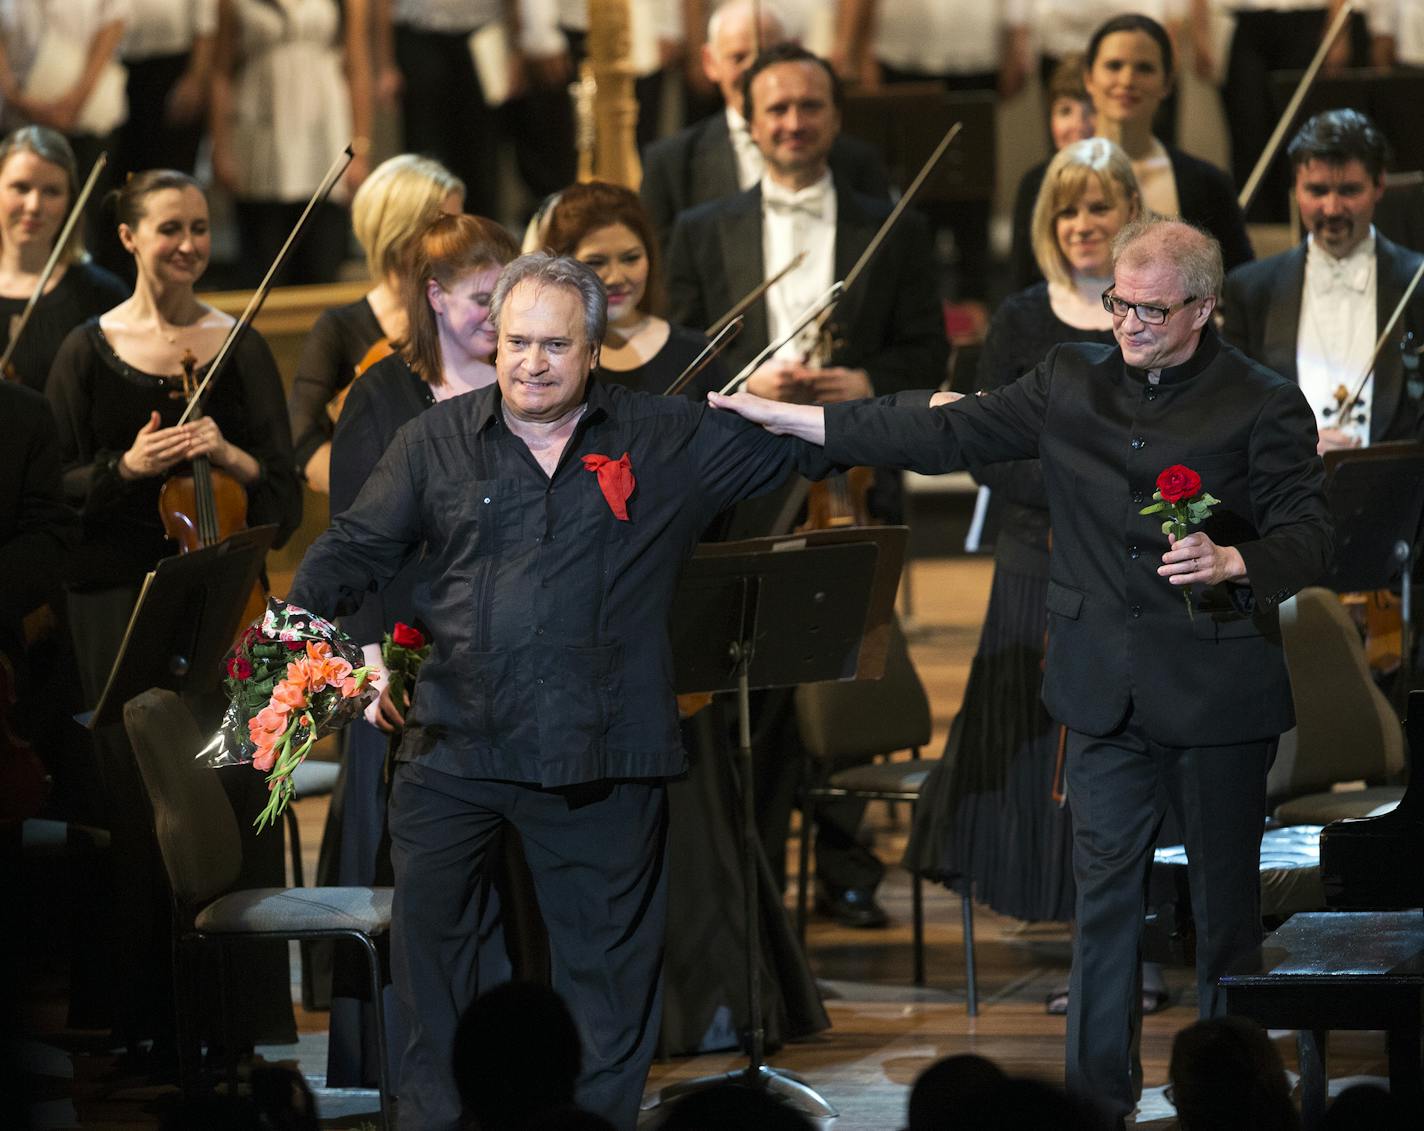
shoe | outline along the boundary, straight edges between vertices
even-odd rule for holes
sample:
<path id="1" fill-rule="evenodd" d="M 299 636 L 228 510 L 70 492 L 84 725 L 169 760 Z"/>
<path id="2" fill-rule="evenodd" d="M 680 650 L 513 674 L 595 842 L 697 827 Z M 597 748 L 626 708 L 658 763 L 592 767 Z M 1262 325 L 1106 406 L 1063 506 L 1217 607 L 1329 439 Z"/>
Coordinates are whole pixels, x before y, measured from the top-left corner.
<path id="1" fill-rule="evenodd" d="M 818 886 L 816 900 L 816 910 L 845 926 L 860 929 L 882 928 L 888 924 L 890 918 L 876 900 L 873 889 L 837 888 Z"/>

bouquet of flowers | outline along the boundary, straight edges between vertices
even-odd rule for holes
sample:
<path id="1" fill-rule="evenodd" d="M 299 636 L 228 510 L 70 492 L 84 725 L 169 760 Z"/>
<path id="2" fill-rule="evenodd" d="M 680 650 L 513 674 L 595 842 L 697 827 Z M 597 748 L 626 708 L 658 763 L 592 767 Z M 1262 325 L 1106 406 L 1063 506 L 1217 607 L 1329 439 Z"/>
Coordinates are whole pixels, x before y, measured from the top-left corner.
<path id="1" fill-rule="evenodd" d="M 361 649 L 330 622 L 294 605 L 269 597 L 264 617 L 246 630 L 224 660 L 225 690 L 230 700 L 218 735 L 200 755 L 211 767 L 250 763 L 255 770 L 266 774 L 271 798 L 255 822 L 259 831 L 277 820 L 294 793 L 292 774 L 318 739 L 358 717 L 377 693 L 370 679 L 373 669 L 362 665 Z"/>
<path id="2" fill-rule="evenodd" d="M 1189 525 L 1201 525 L 1211 514 L 1211 507 L 1221 502 L 1203 489 L 1201 478 L 1197 472 L 1183 465 L 1174 465 L 1163 470 L 1157 478 L 1152 504 L 1141 509 L 1141 515 L 1166 514 L 1161 526 L 1162 533 L 1179 540 L 1187 536 Z M 1194 609 L 1191 597 L 1191 586 L 1183 586 L 1183 596 L 1190 619 L 1194 619 Z"/>

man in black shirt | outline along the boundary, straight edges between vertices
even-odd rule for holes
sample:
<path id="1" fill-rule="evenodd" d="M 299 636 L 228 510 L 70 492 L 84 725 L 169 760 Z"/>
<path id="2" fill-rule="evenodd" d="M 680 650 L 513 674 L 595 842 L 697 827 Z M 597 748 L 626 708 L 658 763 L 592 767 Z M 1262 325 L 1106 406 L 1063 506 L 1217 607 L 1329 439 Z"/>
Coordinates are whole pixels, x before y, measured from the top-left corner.
<path id="1" fill-rule="evenodd" d="M 681 398 L 657 398 L 591 382 L 606 318 L 604 290 L 591 270 L 571 259 L 534 255 L 511 263 L 496 286 L 490 310 L 499 332 L 498 384 L 435 405 L 399 432 L 356 501 L 311 548 L 289 594 L 291 601 L 326 615 L 347 614 L 420 548 L 428 583 L 417 596 L 421 618 L 437 629 L 406 724 L 392 790 L 390 819 L 396 880 L 392 974 L 412 1032 L 400 1077 L 400 1126 L 428 1131 L 458 1127 L 462 1116 L 449 1062 L 455 1026 L 480 987 L 473 914 L 487 847 L 501 820 L 520 830 L 551 944 L 554 987 L 567 999 L 585 1040 L 578 1101 L 623 1128 L 633 1128 L 661 1014 L 659 977 L 665 904 L 666 780 L 684 771 L 666 624 L 679 570 L 710 518 L 732 502 L 773 488 L 793 469 L 812 475 L 827 469 L 818 453 Z"/>

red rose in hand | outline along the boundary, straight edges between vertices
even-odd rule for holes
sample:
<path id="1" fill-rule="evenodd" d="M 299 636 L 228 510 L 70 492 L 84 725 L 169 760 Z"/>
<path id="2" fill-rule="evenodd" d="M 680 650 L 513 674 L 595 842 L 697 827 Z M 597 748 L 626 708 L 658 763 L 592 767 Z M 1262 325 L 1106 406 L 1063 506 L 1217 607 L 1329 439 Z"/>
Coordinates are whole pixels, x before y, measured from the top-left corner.
<path id="1" fill-rule="evenodd" d="M 1189 500 L 1201 492 L 1202 485 L 1201 478 L 1195 471 L 1183 465 L 1173 465 L 1160 473 L 1156 482 L 1156 486 L 1163 500 L 1169 503 Z"/>
<path id="2" fill-rule="evenodd" d="M 234 656 L 228 663 L 228 676 L 240 680 L 247 680 L 252 674 L 252 668 L 250 663 L 241 656 Z"/>
<path id="3" fill-rule="evenodd" d="M 396 622 L 392 632 L 392 640 L 395 645 L 412 650 L 423 648 L 426 642 L 422 633 L 417 629 L 403 622 Z"/>

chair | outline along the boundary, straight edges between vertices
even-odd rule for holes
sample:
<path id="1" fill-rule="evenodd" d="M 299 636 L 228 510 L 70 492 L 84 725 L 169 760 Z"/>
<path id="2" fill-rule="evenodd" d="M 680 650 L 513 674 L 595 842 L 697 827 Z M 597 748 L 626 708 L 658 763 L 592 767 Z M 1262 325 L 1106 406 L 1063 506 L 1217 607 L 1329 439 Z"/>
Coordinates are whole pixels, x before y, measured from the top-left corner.
<path id="1" fill-rule="evenodd" d="M 264 888 L 230 891 L 241 866 L 240 835 L 235 817 L 217 777 L 194 761 L 205 741 L 186 705 L 172 692 L 153 689 L 125 703 L 124 722 L 152 807 L 155 831 L 173 895 L 175 991 L 181 1077 L 186 1092 L 192 1085 L 191 1057 L 197 1045 L 185 958 L 196 945 L 214 941 L 224 953 L 228 944 L 239 941 L 347 938 L 364 948 L 370 973 L 380 1074 L 380 1095 L 383 1127 L 392 1127 L 382 996 L 382 964 L 374 940 L 391 929 L 391 888 Z M 226 989 L 220 976 L 219 988 L 226 1025 Z M 235 1085 L 235 1064 L 229 1059 L 229 1081 Z"/>
<path id="2" fill-rule="evenodd" d="M 928 697 L 911 661 L 899 623 L 893 623 L 884 675 L 880 680 L 805 684 L 796 690 L 796 709 L 802 744 L 807 754 L 810 770 L 801 827 L 797 891 L 797 929 L 804 948 L 806 930 L 810 837 L 818 802 L 843 799 L 910 803 L 912 819 L 924 782 L 937 760 L 919 758 L 919 748 L 930 741 L 932 726 Z M 922 877 L 911 871 L 914 985 L 925 984 Z M 977 989 L 974 964 L 972 899 L 966 894 L 961 900 L 965 952 L 968 1014 L 977 1016 Z M 866 764 L 870 759 L 904 749 L 912 750 L 913 759 Z"/>
<path id="3" fill-rule="evenodd" d="M 1267 780 L 1267 795 L 1275 806 L 1274 816 L 1284 824 L 1325 824 L 1338 818 L 1367 816 L 1392 809 L 1404 792 L 1399 782 L 1405 760 L 1403 728 L 1391 704 L 1374 683 L 1356 627 L 1333 592 L 1322 588 L 1307 588 L 1281 606 L 1280 623 L 1297 719 L 1294 741 L 1283 740 Z M 1370 784 L 1363 788 L 1333 791 L 1334 784 L 1363 780 Z"/>

